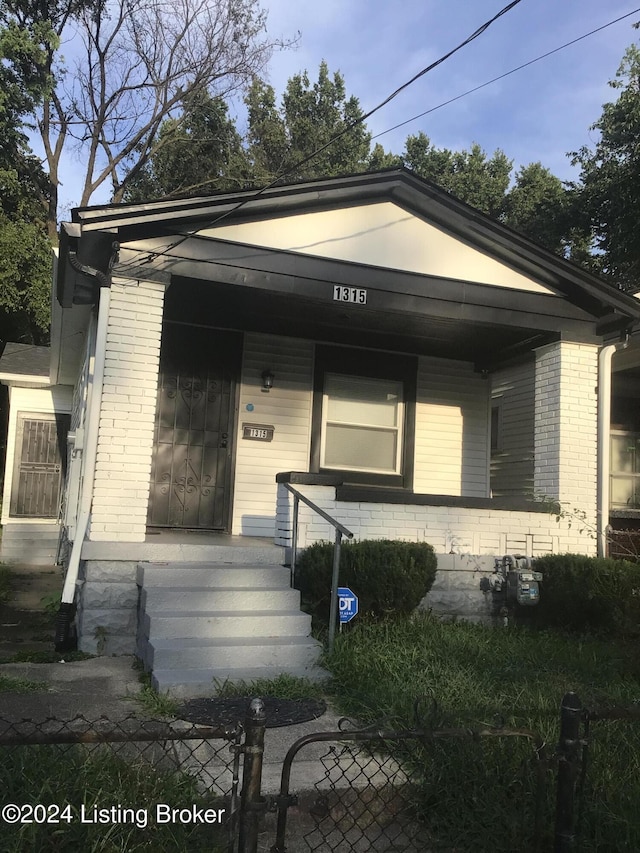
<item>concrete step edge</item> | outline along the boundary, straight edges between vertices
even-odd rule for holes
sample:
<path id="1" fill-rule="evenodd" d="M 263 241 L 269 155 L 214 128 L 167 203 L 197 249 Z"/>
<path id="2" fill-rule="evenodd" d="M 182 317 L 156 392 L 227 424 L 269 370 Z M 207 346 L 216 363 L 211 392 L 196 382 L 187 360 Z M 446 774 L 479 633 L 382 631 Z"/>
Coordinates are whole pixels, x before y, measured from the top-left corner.
<path id="1" fill-rule="evenodd" d="M 165 638 L 149 639 L 148 644 L 158 651 L 163 650 L 179 650 L 217 648 L 223 649 L 238 648 L 243 650 L 254 646 L 261 647 L 267 646 L 276 648 L 281 646 L 286 648 L 310 646 L 321 649 L 323 644 L 311 636 L 298 635 L 289 637 L 278 637 L 266 636 L 245 638 L 241 637 L 219 638 Z"/>

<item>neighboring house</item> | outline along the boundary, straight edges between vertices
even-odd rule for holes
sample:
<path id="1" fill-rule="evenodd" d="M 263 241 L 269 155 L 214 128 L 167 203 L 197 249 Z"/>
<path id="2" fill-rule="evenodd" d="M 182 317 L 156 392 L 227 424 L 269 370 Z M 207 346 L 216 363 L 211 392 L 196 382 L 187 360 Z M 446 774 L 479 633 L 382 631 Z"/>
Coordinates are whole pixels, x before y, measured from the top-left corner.
<path id="1" fill-rule="evenodd" d="M 640 319 L 639 303 L 402 169 L 240 193 L 137 205 L 111 205 L 76 210 L 62 228 L 52 338 L 51 383 L 73 388 L 64 525 L 73 547 L 64 600 L 72 598 L 77 575 L 81 645 L 89 649 L 99 633 L 107 649 L 132 650 L 136 628 L 136 563 L 140 560 L 185 558 L 194 530 L 212 534 L 198 541 L 215 547 L 215 533 L 230 532 L 248 545 L 268 539 L 282 548 L 291 542 L 291 497 L 282 484 L 293 485 L 360 537 L 393 537 L 431 542 L 440 556 L 437 585 L 429 599 L 434 606 L 477 610 L 480 577 L 496 554 L 576 551 L 593 554 L 608 518 L 599 493 L 597 413 L 605 411 L 614 348 Z M 300 545 L 334 537 L 332 528 L 303 506 L 299 526 Z M 560 520 L 538 496 L 562 502 L 566 515 Z M 172 543 L 153 534 L 172 529 Z"/>
<path id="2" fill-rule="evenodd" d="M 610 491 L 610 520 L 613 552 L 621 556 L 640 553 L 640 335 L 630 337 L 629 344 L 615 354 L 613 360 L 613 387 L 611 421 Z"/>
<path id="3" fill-rule="evenodd" d="M 0 559 L 9 562 L 40 563 L 51 565 L 56 560 L 59 545 L 61 489 L 65 474 L 67 433 L 71 408 L 72 388 L 52 387 L 49 378 L 50 348 L 7 342 L 0 363 L 0 381 L 9 388 L 9 417 L 1 520 L 2 528 Z"/>

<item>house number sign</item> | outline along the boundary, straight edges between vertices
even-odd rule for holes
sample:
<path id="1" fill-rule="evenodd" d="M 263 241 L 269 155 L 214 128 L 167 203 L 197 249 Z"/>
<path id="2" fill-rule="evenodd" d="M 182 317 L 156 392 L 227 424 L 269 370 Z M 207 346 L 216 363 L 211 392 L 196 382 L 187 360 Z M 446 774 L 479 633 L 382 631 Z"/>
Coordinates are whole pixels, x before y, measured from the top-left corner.
<path id="1" fill-rule="evenodd" d="M 365 289 L 339 285 L 334 285 L 333 292 L 333 300 L 343 302 L 352 303 L 360 305 L 365 305 L 367 302 L 367 290 Z"/>
<path id="2" fill-rule="evenodd" d="M 257 441 L 262 441 L 269 442 L 273 440 L 274 432 L 274 426 L 270 425 L 252 424 L 243 424 L 243 433 L 242 438 Z"/>

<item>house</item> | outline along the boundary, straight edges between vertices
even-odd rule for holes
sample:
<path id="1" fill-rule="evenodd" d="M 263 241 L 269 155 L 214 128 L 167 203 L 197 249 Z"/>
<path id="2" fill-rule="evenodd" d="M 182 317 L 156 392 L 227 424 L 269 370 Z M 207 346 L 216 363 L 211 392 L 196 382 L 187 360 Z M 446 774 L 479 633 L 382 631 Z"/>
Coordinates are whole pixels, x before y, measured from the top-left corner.
<path id="1" fill-rule="evenodd" d="M 613 355 L 612 395 L 610 461 L 609 470 L 610 520 L 611 553 L 623 557 L 640 554 L 640 407 L 638 403 L 640 399 L 640 336 L 636 334 L 630 337 L 626 345 Z"/>
<path id="2" fill-rule="evenodd" d="M 168 653 L 185 647 L 205 601 L 212 569 L 202 569 L 187 590 L 187 563 L 249 562 L 265 569 L 237 583 L 223 613 L 247 609 L 252 595 L 263 602 L 292 535 L 292 487 L 360 537 L 387 537 L 429 541 L 439 555 L 438 581 L 429 598 L 431 606 L 477 614 L 480 579 L 497 555 L 576 551 L 595 554 L 609 519 L 603 495 L 612 358 L 640 319 L 640 304 L 403 169 L 245 192 L 136 205 L 109 205 L 76 210 L 62 229 L 55 289 L 50 383 L 72 398 L 62 523 L 71 549 L 63 602 L 76 602 L 81 648 L 126 652 L 153 646 L 150 624 L 177 617 L 176 602 L 183 601 L 187 617 L 156 647 Z M 333 537 L 333 527 L 303 503 L 298 524 L 299 545 Z M 297 609 L 292 597 L 273 607 Z M 201 630 L 200 652 L 210 641 Z"/>
<path id="3" fill-rule="evenodd" d="M 0 381 L 8 387 L 9 409 L 1 522 L 3 531 L 1 543 L 2 561 L 53 564 L 58 556 L 60 525 L 60 495 L 65 473 L 66 455 L 66 441 L 72 402 L 72 387 L 51 387 L 49 375 L 50 351 L 48 347 L 7 342 L 0 360 Z"/>

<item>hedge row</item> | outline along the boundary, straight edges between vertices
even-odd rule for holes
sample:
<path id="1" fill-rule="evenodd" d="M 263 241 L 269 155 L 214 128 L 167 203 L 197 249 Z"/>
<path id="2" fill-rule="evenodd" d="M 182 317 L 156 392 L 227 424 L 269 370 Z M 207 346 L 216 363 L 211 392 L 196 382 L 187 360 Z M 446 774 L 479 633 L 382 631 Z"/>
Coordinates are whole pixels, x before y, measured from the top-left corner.
<path id="1" fill-rule="evenodd" d="M 543 572 L 544 578 L 541 588 L 541 598 L 533 616 L 534 623 L 541 627 L 563 628 L 574 631 L 592 631 L 621 634 L 640 633 L 640 565 L 622 560 L 593 558 L 572 554 L 546 556 L 535 560 L 535 570 Z"/>

